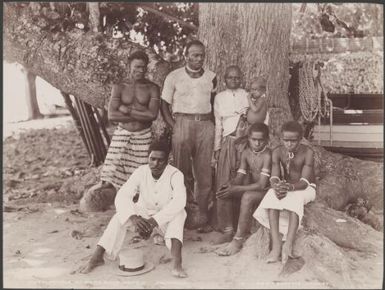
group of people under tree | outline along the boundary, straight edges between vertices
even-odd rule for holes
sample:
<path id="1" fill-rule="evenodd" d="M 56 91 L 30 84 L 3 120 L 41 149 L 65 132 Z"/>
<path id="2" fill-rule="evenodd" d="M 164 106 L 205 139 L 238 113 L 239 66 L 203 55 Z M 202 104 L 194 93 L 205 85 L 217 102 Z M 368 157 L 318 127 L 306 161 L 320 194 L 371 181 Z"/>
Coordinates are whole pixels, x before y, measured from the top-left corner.
<path id="1" fill-rule="evenodd" d="M 315 181 L 312 149 L 301 142 L 303 135 L 302 126 L 294 121 L 286 122 L 281 129 L 281 145 L 270 149 L 269 142 L 268 114 L 265 77 L 257 77 L 251 81 L 249 92 L 241 88 L 242 72 L 238 66 L 232 65 L 227 68 L 224 77 L 227 89 L 217 94 L 217 78 L 214 72 L 203 68 L 205 57 L 205 47 L 200 41 L 194 40 L 185 45 L 185 66 L 170 72 L 164 81 L 162 93 L 156 84 L 145 78 L 149 58 L 142 50 L 132 53 L 129 58 L 129 77 L 123 83 L 113 86 L 108 112 L 109 119 L 119 123 L 113 135 L 101 176 L 101 187 L 115 187 L 117 191 L 115 201 L 116 213 L 112 218 L 99 242 L 91 259 L 80 269 L 80 273 L 87 273 L 104 263 L 104 253 L 115 259 L 123 245 L 127 230 L 135 232 L 145 240 L 151 236 L 164 237 L 163 241 L 170 250 L 173 260 L 172 274 L 177 277 L 188 277 L 182 266 L 183 230 L 186 218 L 186 203 L 196 203 L 199 210 L 198 231 L 204 233 L 212 231 L 209 219 L 209 205 L 211 196 L 215 196 L 218 225 L 221 235 L 212 243 L 222 245 L 215 251 L 219 255 L 230 256 L 241 250 L 243 243 L 250 233 L 253 218 L 271 231 L 272 248 L 266 262 L 287 261 L 289 257 L 294 259 L 293 246 L 294 238 L 303 216 L 305 204 L 315 199 Z M 171 149 L 167 140 L 153 140 L 151 129 L 152 122 L 156 119 L 160 109 L 165 120 L 172 133 Z M 212 165 L 217 168 L 215 195 L 213 195 Z M 173 157 L 173 165 L 168 164 L 170 150 Z"/>

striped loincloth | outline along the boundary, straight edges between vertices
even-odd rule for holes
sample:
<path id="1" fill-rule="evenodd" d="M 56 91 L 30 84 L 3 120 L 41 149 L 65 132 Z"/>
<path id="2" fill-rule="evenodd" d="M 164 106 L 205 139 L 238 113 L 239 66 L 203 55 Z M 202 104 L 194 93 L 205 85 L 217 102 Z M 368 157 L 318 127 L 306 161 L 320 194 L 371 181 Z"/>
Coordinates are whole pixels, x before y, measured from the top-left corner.
<path id="1" fill-rule="evenodd" d="M 147 128 L 141 131 L 131 132 L 118 126 L 114 132 L 108 151 L 101 173 L 101 180 L 108 182 L 114 185 L 117 190 L 126 182 L 136 168 L 144 164 L 148 164 L 148 153 L 149 147 L 152 141 L 152 133 L 151 128 Z"/>

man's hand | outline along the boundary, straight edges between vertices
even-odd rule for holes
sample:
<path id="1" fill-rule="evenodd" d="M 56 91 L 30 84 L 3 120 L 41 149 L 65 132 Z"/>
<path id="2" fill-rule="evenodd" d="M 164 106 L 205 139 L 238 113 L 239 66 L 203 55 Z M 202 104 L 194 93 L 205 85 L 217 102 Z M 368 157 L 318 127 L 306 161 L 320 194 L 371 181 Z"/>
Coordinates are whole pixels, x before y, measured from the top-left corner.
<path id="1" fill-rule="evenodd" d="M 215 150 L 217 151 L 214 151 L 211 161 L 211 167 L 215 167 L 218 161 L 219 157 L 220 150 Z"/>
<path id="2" fill-rule="evenodd" d="M 214 159 L 217 160 L 219 159 L 220 151 L 220 149 L 219 149 L 215 151 L 214 152 Z"/>
<path id="3" fill-rule="evenodd" d="M 143 238 L 148 239 L 150 236 L 152 232 L 153 228 L 149 221 L 148 220 L 142 217 L 137 215 L 134 215 L 130 217 L 130 218 L 135 227 L 135 229 Z"/>
<path id="4" fill-rule="evenodd" d="M 278 199 L 284 199 L 282 198 L 286 197 L 287 193 L 288 192 L 290 188 L 290 184 L 284 181 L 280 181 L 280 182 L 273 184 L 273 188 L 275 191 L 276 195 Z"/>
<path id="5" fill-rule="evenodd" d="M 231 197 L 233 194 L 239 191 L 238 186 L 229 184 L 222 186 L 216 193 L 217 200 L 218 199 L 222 199 Z"/>
<path id="6" fill-rule="evenodd" d="M 157 228 L 158 224 L 154 218 L 152 217 L 148 219 L 144 219 L 151 225 L 151 232 L 156 226 Z"/>
<path id="7" fill-rule="evenodd" d="M 124 105 L 120 105 L 118 109 L 121 113 L 128 115 L 129 115 L 132 109 L 132 107 L 130 106 Z"/>
<path id="8" fill-rule="evenodd" d="M 241 115 L 246 113 L 248 109 L 248 107 L 245 107 L 239 110 L 240 111 L 235 111 L 235 113 Z"/>

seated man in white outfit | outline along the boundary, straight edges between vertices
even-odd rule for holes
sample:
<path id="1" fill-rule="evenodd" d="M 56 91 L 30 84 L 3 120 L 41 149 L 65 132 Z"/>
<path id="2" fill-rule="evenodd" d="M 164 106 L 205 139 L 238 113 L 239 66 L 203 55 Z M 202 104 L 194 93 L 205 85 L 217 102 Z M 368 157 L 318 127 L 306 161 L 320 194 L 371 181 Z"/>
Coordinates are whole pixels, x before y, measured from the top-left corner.
<path id="1" fill-rule="evenodd" d="M 300 143 L 303 135 L 303 130 L 300 124 L 294 121 L 290 121 L 283 125 L 281 131 L 281 137 L 283 144 L 275 149 L 272 154 L 272 168 L 270 182 L 272 188 L 267 192 L 259 206 L 253 215 L 260 224 L 270 229 L 272 240 L 272 250 L 267 258 L 268 263 L 277 262 L 282 254 L 282 263 L 285 263 L 289 257 L 294 258 L 293 251 L 293 244 L 296 232 L 301 223 L 304 211 L 304 205 L 315 199 L 316 193 L 314 181 L 315 180 L 314 169 L 314 151 L 309 147 Z M 282 247 L 282 240 L 286 241 Z"/>
<path id="2" fill-rule="evenodd" d="M 155 227 L 164 235 L 166 246 L 170 249 L 173 260 L 172 275 L 182 278 L 187 276 L 182 267 L 182 258 L 181 254 L 183 239 L 183 230 L 186 217 L 186 212 L 184 208 L 186 204 L 186 191 L 183 174 L 176 168 L 168 164 L 168 158 L 170 149 L 166 142 L 155 141 L 150 145 L 149 152 L 149 164 L 143 165 L 136 169 L 125 184 L 118 191 L 115 199 L 116 213 L 111 220 L 98 243 L 95 251 L 89 262 L 80 269 L 80 272 L 85 274 L 90 272 L 96 267 L 104 263 L 103 255 L 115 260 L 119 253 L 123 245 L 127 230 L 138 232 L 143 238 L 148 239 Z M 132 202 L 136 193 L 140 193 L 137 203 Z"/>

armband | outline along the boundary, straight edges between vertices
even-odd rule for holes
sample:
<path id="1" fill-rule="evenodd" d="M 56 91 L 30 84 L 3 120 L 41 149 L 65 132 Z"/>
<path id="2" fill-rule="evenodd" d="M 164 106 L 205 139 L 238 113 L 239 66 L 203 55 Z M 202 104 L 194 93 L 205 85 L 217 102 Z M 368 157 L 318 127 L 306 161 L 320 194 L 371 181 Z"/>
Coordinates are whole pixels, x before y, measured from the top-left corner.
<path id="1" fill-rule="evenodd" d="M 274 179 L 278 179 L 276 180 L 280 181 L 280 178 L 277 176 L 271 176 L 269 180 L 270 182 Z"/>
<path id="2" fill-rule="evenodd" d="M 309 186 L 314 188 L 315 190 L 316 188 L 316 184 L 312 183 L 310 183 Z"/>
<path id="3" fill-rule="evenodd" d="M 270 172 L 270 170 L 266 168 L 262 168 L 262 170 L 261 171 L 269 174 Z"/>
<path id="4" fill-rule="evenodd" d="M 246 170 L 242 169 L 238 169 L 237 172 L 238 173 L 246 175 L 247 174 Z"/>
<path id="5" fill-rule="evenodd" d="M 299 179 L 302 180 L 306 182 L 309 187 L 310 185 L 310 183 L 306 178 L 302 177 Z"/>
<path id="6" fill-rule="evenodd" d="M 261 172 L 260 174 L 265 176 L 270 177 L 270 174 L 265 172 Z"/>
<path id="7" fill-rule="evenodd" d="M 155 98 L 153 97 L 149 99 L 154 100 L 160 101 L 160 98 Z"/>

